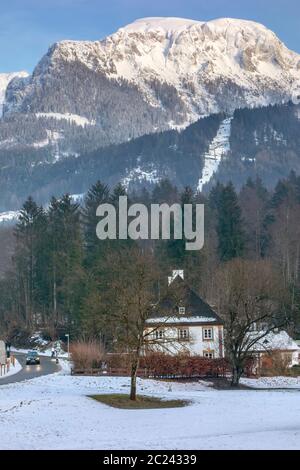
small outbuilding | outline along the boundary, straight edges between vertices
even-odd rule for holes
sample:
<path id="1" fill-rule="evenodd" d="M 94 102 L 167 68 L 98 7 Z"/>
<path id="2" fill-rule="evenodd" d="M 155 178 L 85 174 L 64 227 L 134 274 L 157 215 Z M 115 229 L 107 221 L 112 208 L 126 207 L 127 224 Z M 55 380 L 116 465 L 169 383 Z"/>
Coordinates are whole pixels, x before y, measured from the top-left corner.
<path id="1" fill-rule="evenodd" d="M 282 331 L 278 332 L 270 332 L 253 346 L 251 353 L 252 356 L 255 360 L 254 367 L 257 373 L 266 372 L 271 369 L 284 370 L 300 364 L 300 348 L 296 342 L 290 337 L 286 331 Z M 261 334 L 258 332 L 254 334 Z"/>

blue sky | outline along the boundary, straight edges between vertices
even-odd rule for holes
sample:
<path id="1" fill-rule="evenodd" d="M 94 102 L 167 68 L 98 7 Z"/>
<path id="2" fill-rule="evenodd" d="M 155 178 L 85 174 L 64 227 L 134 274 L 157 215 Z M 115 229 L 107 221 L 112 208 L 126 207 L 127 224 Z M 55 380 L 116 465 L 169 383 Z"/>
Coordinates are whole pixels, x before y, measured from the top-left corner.
<path id="1" fill-rule="evenodd" d="M 5 72 L 21 70 L 31 71 L 44 53 L 53 42 L 64 39 L 88 39 L 93 40 L 100 39 L 138 18 L 149 16 L 177 16 L 202 20 L 207 20 L 219 17 L 232 17 L 249 19 L 261 22 L 270 28 L 291 48 L 300 52 L 300 0 L 146 0 L 1 0 L 0 9 L 0 71 Z"/>

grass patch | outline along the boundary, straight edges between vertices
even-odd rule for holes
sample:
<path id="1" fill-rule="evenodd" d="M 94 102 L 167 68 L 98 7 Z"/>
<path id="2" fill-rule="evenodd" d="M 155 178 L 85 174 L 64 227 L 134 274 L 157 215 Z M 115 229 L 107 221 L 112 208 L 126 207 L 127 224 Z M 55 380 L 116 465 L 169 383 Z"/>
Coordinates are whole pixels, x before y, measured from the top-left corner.
<path id="1" fill-rule="evenodd" d="M 122 394 L 108 394 L 106 395 L 93 395 L 89 397 L 93 399 L 104 404 L 115 408 L 124 409 L 150 409 L 173 408 L 177 408 L 187 406 L 189 403 L 183 400 L 162 400 L 158 398 L 146 396 L 138 396 L 136 401 L 131 401 L 128 395 Z"/>

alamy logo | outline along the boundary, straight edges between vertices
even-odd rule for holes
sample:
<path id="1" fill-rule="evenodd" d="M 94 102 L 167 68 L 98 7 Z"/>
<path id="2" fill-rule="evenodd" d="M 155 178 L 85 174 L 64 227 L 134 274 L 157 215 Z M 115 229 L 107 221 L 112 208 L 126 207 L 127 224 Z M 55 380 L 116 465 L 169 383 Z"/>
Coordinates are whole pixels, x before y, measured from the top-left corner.
<path id="1" fill-rule="evenodd" d="M 101 218 L 96 228 L 97 237 L 101 240 L 109 239 L 114 240 L 126 240 L 129 238 L 133 240 L 168 240 L 172 239 L 179 240 L 185 240 L 185 244 L 186 250 L 191 251 L 201 250 L 204 245 L 204 205 L 200 204 L 184 204 L 183 207 L 179 204 L 174 204 L 170 206 L 167 204 L 151 204 L 150 210 L 143 204 L 135 204 L 128 206 L 128 201 L 127 196 L 120 196 L 119 201 L 118 212 L 114 205 L 108 203 L 99 205 L 97 209 L 96 215 Z"/>

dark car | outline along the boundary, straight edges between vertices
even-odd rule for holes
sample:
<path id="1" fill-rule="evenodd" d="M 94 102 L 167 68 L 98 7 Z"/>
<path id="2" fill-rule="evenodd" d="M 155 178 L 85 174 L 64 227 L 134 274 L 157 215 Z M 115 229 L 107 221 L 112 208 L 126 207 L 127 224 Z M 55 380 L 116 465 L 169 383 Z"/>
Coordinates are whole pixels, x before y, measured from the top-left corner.
<path id="1" fill-rule="evenodd" d="M 29 351 L 26 358 L 26 365 L 40 365 L 40 358 L 37 351 Z"/>

